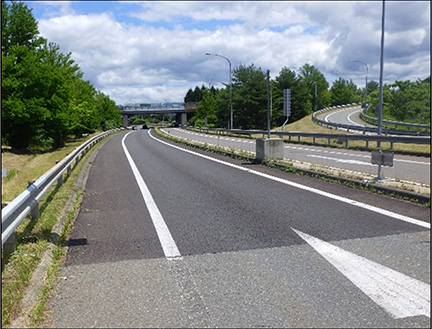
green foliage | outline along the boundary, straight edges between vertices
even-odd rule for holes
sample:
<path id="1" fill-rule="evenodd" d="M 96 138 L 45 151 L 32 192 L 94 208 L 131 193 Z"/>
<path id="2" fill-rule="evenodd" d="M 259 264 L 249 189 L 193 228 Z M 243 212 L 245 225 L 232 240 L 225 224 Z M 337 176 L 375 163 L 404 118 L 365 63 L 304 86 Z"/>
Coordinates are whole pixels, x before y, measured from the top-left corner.
<path id="1" fill-rule="evenodd" d="M 328 92 L 329 85 L 324 76 L 321 72 L 312 65 L 308 64 L 304 64 L 300 69 L 300 80 L 309 87 L 309 94 L 311 98 L 311 103 L 314 104 L 316 100 L 316 111 L 317 110 L 324 108 L 330 105 L 330 101 L 331 97 L 329 90 Z M 317 96 L 315 100 L 315 91 L 315 84 L 316 82 Z"/>
<path id="2" fill-rule="evenodd" d="M 233 71 L 233 108 L 235 108 L 233 121 L 235 126 L 244 129 L 253 129 L 251 128 L 264 129 L 267 125 L 267 89 L 266 74 L 259 68 L 255 67 L 252 63 L 250 66 L 245 66 L 241 65 Z"/>
<path id="3" fill-rule="evenodd" d="M 216 108 L 215 113 L 217 120 L 216 126 L 219 127 L 224 127 L 228 128 L 229 126 L 230 110 L 230 106 L 229 87 L 218 90 L 216 90 L 215 97 Z"/>
<path id="4" fill-rule="evenodd" d="M 327 81 L 322 73 L 312 65 L 304 64 L 297 73 L 293 70 L 283 67 L 277 76 L 270 83 L 271 101 L 271 127 L 281 126 L 285 122 L 286 118 L 283 113 L 283 89 L 291 89 L 291 115 L 288 121 L 293 122 L 299 120 L 313 112 L 315 104 L 316 111 L 332 105 L 339 105 L 364 102 L 366 94 L 369 105 L 368 114 L 373 116 L 378 103 L 379 85 L 374 81 L 369 81 L 366 88 L 358 88 L 352 81 L 340 78 L 333 83 L 330 89 Z M 234 69 L 232 83 L 233 114 L 234 128 L 253 129 L 267 129 L 267 85 L 265 72 L 252 64 L 248 66 L 242 65 Z M 430 107 L 430 76 L 429 78 L 416 82 L 404 81 L 397 81 L 393 84 L 384 87 L 383 100 L 383 117 L 390 120 L 426 123 L 430 123 L 431 112 Z M 208 126 L 229 127 L 230 109 L 229 84 L 221 89 L 207 89 L 196 86 L 194 90 L 189 89 L 185 97 L 185 102 L 200 102 L 195 116 L 188 123 L 202 127 L 207 116 Z"/>
<path id="5" fill-rule="evenodd" d="M 287 118 L 283 116 L 283 89 L 291 89 L 291 111 L 290 122 L 296 121 L 311 113 L 312 113 L 312 100 L 310 94 L 310 89 L 307 83 L 300 78 L 294 71 L 284 67 L 275 79 L 274 90 L 272 94 L 273 96 L 273 118 L 272 123 L 277 126 L 281 126 Z"/>
<path id="6" fill-rule="evenodd" d="M 330 89 L 331 99 L 331 105 L 340 105 L 361 102 L 362 98 L 362 93 L 352 81 L 352 80 L 348 81 L 344 79 L 340 78 L 335 81 Z"/>
<path id="7" fill-rule="evenodd" d="M 68 136 L 72 134 L 78 135 L 112 127 L 120 124 L 120 112 L 114 102 L 93 87 L 89 82 L 82 80 L 82 73 L 71 58 L 71 54 L 61 54 L 58 45 L 38 37 L 37 23 L 26 5 L 18 2 L 7 3 L 2 0 L 2 142 L 16 148 L 57 148 L 63 146 Z"/>
<path id="8" fill-rule="evenodd" d="M 217 123 L 217 118 L 216 114 L 217 104 L 215 94 L 209 89 L 204 89 L 202 92 L 202 99 L 197 108 L 195 115 L 195 125 L 201 127 L 205 125 L 205 121 L 207 118 L 207 126 L 211 127 L 215 127 Z"/>
<path id="9" fill-rule="evenodd" d="M 431 90 L 430 77 L 426 79 L 413 82 L 408 80 L 404 81 L 395 81 L 395 83 L 383 86 L 383 118 L 388 120 L 404 122 L 420 123 L 425 124 L 430 124 L 431 120 Z M 369 98 L 368 98 L 370 105 L 368 112 L 369 115 L 373 116 L 377 116 L 378 105 L 379 101 L 379 91 L 375 90 L 369 94 Z"/>
<path id="10" fill-rule="evenodd" d="M 203 85 L 200 89 L 197 85 L 194 90 L 190 89 L 188 91 L 184 99 L 185 104 L 186 103 L 193 102 L 199 102 L 201 101 L 203 97 L 203 93 L 207 88 Z"/>

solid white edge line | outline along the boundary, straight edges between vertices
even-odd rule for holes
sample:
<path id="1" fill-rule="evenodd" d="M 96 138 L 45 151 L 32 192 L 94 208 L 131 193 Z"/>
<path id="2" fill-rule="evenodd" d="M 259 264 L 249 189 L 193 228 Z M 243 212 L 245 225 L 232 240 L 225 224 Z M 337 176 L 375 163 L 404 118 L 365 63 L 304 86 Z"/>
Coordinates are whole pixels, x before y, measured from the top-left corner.
<path id="1" fill-rule="evenodd" d="M 403 221 L 419 226 L 430 229 L 431 227 L 429 223 L 403 215 L 399 214 L 377 207 L 347 198 L 343 197 L 317 189 L 304 185 L 256 171 L 233 164 L 185 149 L 158 139 L 151 135 L 151 129 L 148 133 L 150 137 L 159 142 L 169 146 L 194 155 L 228 166 L 260 176 L 275 181 L 291 186 L 327 197 L 333 199 L 381 214 Z"/>
<path id="2" fill-rule="evenodd" d="M 351 117 L 352 115 L 361 111 L 361 110 L 362 109 L 358 110 L 354 112 L 353 112 L 347 116 L 347 120 L 357 126 L 365 127 L 364 126 L 364 125 L 359 124 L 355 122 L 352 119 L 351 121 Z"/>
<path id="3" fill-rule="evenodd" d="M 182 257 L 173 238 L 152 196 L 140 173 L 127 148 L 125 144 L 125 140 L 128 135 L 133 132 L 130 132 L 124 136 L 122 140 L 122 146 L 125 154 L 130 165 L 144 200 L 149 212 L 158 236 L 166 258 L 177 258 Z"/>

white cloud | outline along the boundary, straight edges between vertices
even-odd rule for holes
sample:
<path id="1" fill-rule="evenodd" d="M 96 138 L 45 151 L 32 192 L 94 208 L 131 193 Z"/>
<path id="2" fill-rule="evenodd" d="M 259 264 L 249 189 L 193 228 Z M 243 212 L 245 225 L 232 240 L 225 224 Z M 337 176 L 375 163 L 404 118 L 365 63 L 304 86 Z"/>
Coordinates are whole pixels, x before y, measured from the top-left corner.
<path id="1" fill-rule="evenodd" d="M 75 14 L 75 11 L 71 8 L 72 1 L 40 1 L 39 4 L 45 6 L 45 16 L 48 17 L 52 17 L 56 16 L 63 15 Z M 31 6 L 31 2 L 29 5 Z"/>
<path id="2" fill-rule="evenodd" d="M 202 2 L 192 1 L 188 2 L 169 2 L 119 3 L 125 11 L 121 12 L 114 11 L 78 15 L 73 13 L 73 3 L 65 5 L 68 14 L 39 19 L 40 33 L 50 41 L 58 43 L 63 52 L 72 52 L 72 56 L 85 73 L 84 77 L 118 103 L 141 102 L 182 101 L 187 89 L 211 83 L 220 86 L 228 81 L 228 64 L 224 59 L 205 55 L 208 51 L 229 57 L 233 69 L 241 64 L 248 65 L 252 63 L 264 70 L 270 69 L 274 78 L 284 66 L 296 70 L 306 63 L 314 65 L 330 80 L 339 78 L 351 79 L 362 87 L 364 83 L 364 66 L 349 61 L 358 60 L 367 63 L 369 68 L 369 80 L 378 81 L 379 62 L 381 2 Z M 396 3 L 390 2 L 386 12 L 385 81 L 424 78 L 430 74 L 430 2 L 420 2 Z M 126 15 L 135 16 L 135 21 L 125 22 Z M 403 16 L 403 22 L 396 23 Z M 84 10 L 81 2 L 80 13 Z"/>

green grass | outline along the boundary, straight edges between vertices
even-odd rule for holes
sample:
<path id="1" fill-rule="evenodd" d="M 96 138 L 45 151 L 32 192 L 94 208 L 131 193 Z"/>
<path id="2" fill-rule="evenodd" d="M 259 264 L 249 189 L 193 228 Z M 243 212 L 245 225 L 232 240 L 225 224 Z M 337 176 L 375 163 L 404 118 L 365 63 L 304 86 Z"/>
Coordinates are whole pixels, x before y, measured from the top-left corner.
<path id="1" fill-rule="evenodd" d="M 94 149 L 93 147 L 71 172 L 70 176 L 64 178 L 64 183 L 60 186 L 55 184 L 47 193 L 39 203 L 40 211 L 40 218 L 36 220 L 25 219 L 15 231 L 17 244 L 16 251 L 9 256 L 2 254 L 2 327 L 10 325 L 20 312 L 20 304 L 34 272 L 45 252 L 52 248 L 52 259 L 49 265 L 42 289 L 39 293 L 38 302 L 30 313 L 32 326 L 37 326 L 42 322 L 45 305 L 55 285 L 65 252 L 63 245 L 66 238 L 72 227 L 72 223 L 79 208 L 82 192 L 83 191 L 74 187 L 76 181 L 88 157 Z M 11 152 L 5 152 L 8 156 L 15 159 L 7 163 L 15 163 L 18 172 L 11 177 L 8 182 L 2 182 L 9 188 L 5 193 L 11 200 L 22 191 L 18 181 L 26 177 L 38 178 L 55 164 L 55 160 L 60 160 L 85 140 L 77 140 L 70 144 L 64 149 L 49 153 L 26 155 L 20 154 L 18 158 Z M 66 222 L 59 240 L 52 240 L 51 233 L 60 218 L 71 195 L 75 196 L 74 208 L 66 214 Z M 14 184 L 20 187 L 16 188 Z"/>
<path id="2" fill-rule="evenodd" d="M 81 138 L 68 142 L 65 147 L 59 149 L 52 152 L 48 152 L 36 154 L 37 153 L 20 152 L 6 147 L 2 147 L 2 168 L 7 168 L 7 175 L 6 179 L 2 180 L 2 201 L 11 201 L 27 188 L 28 181 L 33 179 L 36 180 L 55 165 L 57 160 L 58 162 L 74 151 L 76 147 L 77 147 L 86 141 L 86 138 Z M 88 137 L 90 138 L 100 133 L 96 133 Z"/>

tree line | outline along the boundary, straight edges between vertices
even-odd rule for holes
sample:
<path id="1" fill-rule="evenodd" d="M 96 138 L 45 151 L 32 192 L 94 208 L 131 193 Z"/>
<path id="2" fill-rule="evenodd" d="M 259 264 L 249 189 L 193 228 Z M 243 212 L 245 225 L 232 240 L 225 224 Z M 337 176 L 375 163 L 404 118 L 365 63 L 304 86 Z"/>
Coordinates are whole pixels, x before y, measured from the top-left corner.
<path id="1" fill-rule="evenodd" d="M 379 89 L 378 83 L 370 80 L 365 88 L 359 88 L 350 80 L 339 78 L 330 87 L 325 77 L 314 65 L 305 64 L 299 69 L 299 73 L 286 67 L 282 68 L 276 77 L 271 79 L 270 83 L 271 103 L 271 127 L 281 126 L 286 120 L 283 111 L 283 89 L 291 89 L 291 115 L 288 122 L 294 122 L 320 109 L 331 106 L 355 103 L 369 103 L 370 114 L 374 116 Z M 266 72 L 252 64 L 248 66 L 241 65 L 233 70 L 232 87 L 233 118 L 234 128 L 253 129 L 267 129 L 267 85 Z M 424 123 L 430 122 L 430 77 L 422 81 L 414 82 L 405 81 L 385 86 L 383 113 L 392 115 L 402 121 L 420 120 Z M 230 114 L 229 83 L 223 88 L 217 89 L 203 86 L 189 89 L 184 98 L 184 102 L 199 102 L 195 116 L 188 123 L 197 126 L 203 126 L 206 120 L 209 127 L 227 127 Z"/>
<path id="2" fill-rule="evenodd" d="M 431 124 L 431 80 L 430 76 L 427 78 L 422 80 L 412 81 L 408 80 L 404 81 L 400 81 L 396 80 L 393 84 L 385 84 L 383 87 L 383 119 L 394 121 L 427 124 Z M 375 89 L 373 89 L 368 98 L 370 103 L 367 114 L 371 116 L 377 116 L 377 112 L 379 100 L 378 84 Z"/>
<path id="3" fill-rule="evenodd" d="M 70 136 L 80 136 L 85 133 L 90 133 L 115 127 L 121 124 L 120 111 L 113 100 L 91 85 L 89 81 L 83 80 L 83 73 L 71 57 L 71 53 L 66 54 L 60 53 L 60 46 L 39 36 L 38 24 L 27 5 L 21 2 L 8 2 L 2 1 L 2 40 L 1 44 L 2 60 L 2 83 L 1 90 L 2 112 L 1 132 L 2 136 L 2 144 L 17 148 L 40 148 L 45 149 L 62 147 Z"/>

